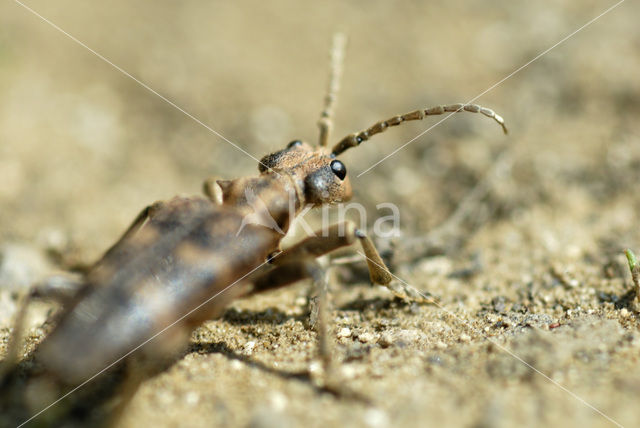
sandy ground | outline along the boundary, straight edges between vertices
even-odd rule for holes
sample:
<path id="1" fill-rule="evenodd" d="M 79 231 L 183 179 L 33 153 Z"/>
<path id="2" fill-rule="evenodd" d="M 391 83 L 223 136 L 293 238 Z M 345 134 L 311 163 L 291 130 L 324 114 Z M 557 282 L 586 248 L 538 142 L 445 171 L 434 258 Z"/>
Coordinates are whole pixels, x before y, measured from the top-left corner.
<path id="1" fill-rule="evenodd" d="M 344 155 L 357 200 L 367 206 L 369 227 L 381 213 L 375 204 L 388 201 L 400 207 L 402 236 L 389 251 L 394 273 L 405 282 L 436 297 L 440 304 L 420 305 L 396 300 L 387 290 L 369 286 L 362 262 L 333 269 L 332 288 L 335 351 L 342 383 L 369 400 L 336 397 L 315 387 L 315 333 L 308 327 L 305 283 L 233 304 L 222 319 L 207 322 L 193 333 L 190 349 L 167 369 L 145 381 L 122 416 L 121 426 L 383 427 L 444 426 L 487 427 L 529 426 L 604 427 L 637 425 L 640 384 L 638 314 L 622 250 L 640 247 L 640 231 L 634 218 L 640 206 L 640 101 L 640 32 L 637 3 L 626 1 L 499 85 L 492 86 L 615 4 L 611 1 L 383 2 L 241 2 L 94 2 L 30 0 L 27 5 L 161 95 L 154 94 L 14 2 L 0 4 L 0 342 L 5 352 L 17 300 L 31 283 L 54 270 L 57 252 L 91 262 L 110 246 L 144 205 L 179 194 L 197 194 L 205 176 L 237 177 L 256 173 L 256 162 L 194 120 L 198 120 L 257 158 L 298 137 L 315 143 L 317 120 L 327 79 L 329 43 L 334 30 L 346 31 L 349 41 L 336 119 L 335 139 L 395 114 L 442 103 L 476 101 L 504 115 L 511 132 L 506 138 L 492 121 L 468 114 L 447 120 L 362 176 L 357 175 L 438 121 L 403 125 Z M 40 304 L 31 311 L 26 354 L 46 333 L 52 305 Z M 459 209 L 463 222 L 455 228 L 441 227 Z M 417 235 L 430 237 L 430 246 L 407 244 Z"/>

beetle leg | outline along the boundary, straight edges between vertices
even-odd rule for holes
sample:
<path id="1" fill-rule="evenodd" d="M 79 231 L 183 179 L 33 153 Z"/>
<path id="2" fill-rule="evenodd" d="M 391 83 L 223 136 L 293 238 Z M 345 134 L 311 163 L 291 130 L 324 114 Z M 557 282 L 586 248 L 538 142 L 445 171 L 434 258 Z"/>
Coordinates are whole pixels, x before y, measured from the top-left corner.
<path id="1" fill-rule="evenodd" d="M 45 279 L 31 289 L 21 302 L 13 324 L 13 330 L 11 334 L 6 356 L 3 362 L 0 371 L 0 380 L 18 361 L 18 356 L 21 345 L 24 326 L 28 309 L 31 303 L 37 300 L 50 300 L 55 301 L 63 306 L 67 305 L 73 298 L 84 284 L 81 279 L 70 275 L 57 275 Z"/>
<path id="2" fill-rule="evenodd" d="M 223 192 L 221 187 L 218 183 L 219 177 L 210 177 L 204 181 L 203 186 L 203 192 L 214 204 L 218 205 L 222 205 L 223 201 Z"/>
<path id="3" fill-rule="evenodd" d="M 331 357 L 332 351 L 330 336 L 329 301 L 327 293 L 327 284 L 324 271 L 315 259 L 329 252 L 345 246 L 351 245 L 358 239 L 361 244 L 367 259 L 372 282 L 384 285 L 388 284 L 392 277 L 370 239 L 351 222 L 341 222 L 329 227 L 323 234 L 321 230 L 315 236 L 309 237 L 272 258 L 271 263 L 276 267 L 257 276 L 252 282 L 249 294 L 253 294 L 285 286 L 306 278 L 312 278 L 314 285 L 314 289 L 318 298 L 317 314 L 312 314 L 312 322 L 317 330 L 319 343 L 319 353 L 324 366 L 326 383 L 330 386 L 334 370 Z"/>
<path id="4" fill-rule="evenodd" d="M 309 237 L 272 258 L 271 264 L 278 266 L 286 265 L 294 261 L 309 258 L 314 259 L 342 247 L 351 245 L 358 239 L 363 250 L 372 283 L 385 286 L 397 296 L 406 299 L 414 301 L 431 301 L 416 290 L 397 282 L 392 282 L 393 277 L 370 238 L 362 231 L 356 228 L 352 222 L 346 221 L 336 224 L 323 231 L 318 231 L 315 236 Z M 247 294 L 252 294 L 284 286 L 304 278 L 304 273 L 291 267 L 277 272 L 272 269 L 263 274 L 254 276 L 258 278 Z"/>
<path id="5" fill-rule="evenodd" d="M 304 279 L 312 279 L 318 298 L 318 303 L 315 327 L 318 334 L 318 350 L 323 363 L 325 375 L 325 387 L 339 394 L 345 393 L 342 388 L 336 386 L 332 381 L 335 370 L 332 361 L 332 343 L 330 339 L 330 321 L 329 300 L 327 292 L 327 283 L 324 270 L 315 259 L 336 249 L 353 244 L 356 240 L 360 241 L 368 265 L 371 281 L 374 283 L 387 286 L 393 293 L 401 297 L 419 300 L 420 296 L 392 283 L 393 276 L 389 271 L 371 240 L 364 232 L 356 229 L 354 223 L 346 221 L 338 223 L 323 231 L 316 232 L 315 236 L 309 237 L 271 258 L 271 264 L 276 265 L 266 271 L 262 270 L 249 280 L 251 284 L 246 294 L 250 295 L 282 287 Z"/>
<path id="6" fill-rule="evenodd" d="M 303 279 L 310 278 L 308 274 L 299 262 L 307 259 L 312 260 L 339 248 L 351 245 L 355 240 L 355 228 L 352 222 L 341 222 L 327 229 L 324 237 L 320 231 L 315 236 L 309 237 L 289 248 L 271 257 L 269 261 L 271 265 L 267 265 L 250 278 L 252 285 L 246 293 L 250 295 L 282 287 Z"/>
<path id="7" fill-rule="evenodd" d="M 273 263 L 277 265 L 288 258 L 295 257 L 295 253 L 305 253 L 318 257 L 343 246 L 352 244 L 358 238 L 367 263 L 371 283 L 385 286 L 395 295 L 405 300 L 427 303 L 433 303 L 433 298 L 426 293 L 421 292 L 405 283 L 398 281 L 393 281 L 393 276 L 384 262 L 373 242 L 364 231 L 355 228 L 352 222 L 347 221 L 338 223 L 324 231 L 324 237 L 320 231 L 316 233 L 317 236 L 307 238 L 298 244 L 290 248 L 274 258 Z"/>
<path id="8" fill-rule="evenodd" d="M 384 285 L 388 285 L 393 278 L 370 238 L 362 230 L 356 229 L 352 222 L 346 221 L 335 224 L 324 231 L 318 231 L 315 236 L 309 237 L 278 255 L 273 258 L 272 263 L 276 265 L 285 264 L 290 260 L 307 256 L 316 258 L 339 248 L 353 244 L 357 239 L 360 243 L 367 261 L 371 281 L 375 284 Z"/>
<path id="9" fill-rule="evenodd" d="M 157 202 L 153 204 L 146 207 L 138 214 L 134 220 L 121 237 L 113 246 L 114 247 L 118 245 L 121 241 L 137 232 L 140 228 L 151 215 L 154 210 L 159 206 L 163 204 L 162 202 Z"/>
<path id="10" fill-rule="evenodd" d="M 307 258 L 316 258 L 342 247 L 352 245 L 357 239 L 360 243 L 366 259 L 370 277 L 372 283 L 385 286 L 396 296 L 410 301 L 427 302 L 433 302 L 430 297 L 403 283 L 393 280 L 393 276 L 390 272 L 372 241 L 364 231 L 355 228 L 354 224 L 349 221 L 337 223 L 325 230 L 316 232 L 314 236 L 309 237 L 272 258 L 271 263 L 277 266 L 286 265 L 292 261 Z M 272 270 L 264 274 L 249 292 L 250 294 L 284 286 L 302 279 L 301 273 L 291 268 L 277 274 Z"/>
<path id="11" fill-rule="evenodd" d="M 121 242 L 125 240 L 136 233 L 144 224 L 147 220 L 152 214 L 155 209 L 163 203 L 161 202 L 157 202 L 153 204 L 146 207 L 138 214 L 134 220 L 130 225 L 122 236 L 106 251 L 100 260 L 90 267 L 93 268 L 103 260 L 107 259 L 110 254 L 114 252 L 114 250 L 120 246 Z"/>
<path id="12" fill-rule="evenodd" d="M 329 301 L 327 290 L 326 272 L 314 258 L 309 256 L 302 256 L 288 261 L 275 267 L 267 272 L 262 274 L 253 280 L 253 284 L 249 294 L 253 294 L 285 286 L 303 279 L 311 279 L 318 299 L 316 322 L 314 326 L 318 335 L 318 352 L 323 364 L 325 379 L 325 387 L 331 388 L 334 370 L 332 355 L 332 345 L 330 331 Z"/>
<path id="13" fill-rule="evenodd" d="M 54 275 L 47 278 L 35 285 L 30 291 L 27 297 L 30 300 L 50 300 L 55 301 L 63 306 L 68 304 L 76 295 L 80 288 L 86 285 L 81 276 L 66 274 L 64 275 Z"/>
<path id="14" fill-rule="evenodd" d="M 313 287 L 318 297 L 318 309 L 317 320 L 315 327 L 318 337 L 318 353 L 322 361 L 324 372 L 325 382 L 325 386 L 331 385 L 334 377 L 335 367 L 333 363 L 332 353 L 333 349 L 331 338 L 331 327 L 327 280 L 325 271 L 316 260 L 308 260 L 302 261 L 304 269 L 313 282 Z"/>

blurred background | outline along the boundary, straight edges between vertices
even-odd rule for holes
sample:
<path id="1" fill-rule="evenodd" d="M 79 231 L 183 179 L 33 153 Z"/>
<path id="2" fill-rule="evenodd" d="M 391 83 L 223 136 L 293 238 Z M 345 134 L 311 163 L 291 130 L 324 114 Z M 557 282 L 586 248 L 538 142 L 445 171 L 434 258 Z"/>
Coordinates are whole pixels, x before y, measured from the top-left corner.
<path id="1" fill-rule="evenodd" d="M 33 1 L 25 4 L 258 159 L 295 138 L 317 141 L 317 121 L 328 77 L 328 52 L 333 32 L 346 31 L 349 41 L 336 116 L 335 140 L 390 116 L 426 106 L 470 100 L 614 4 L 600 1 L 514 2 L 451 1 L 444 4 L 425 2 L 270 3 L 182 2 L 57 2 Z M 96 256 L 147 203 L 182 193 L 199 193 L 201 180 L 210 175 L 237 177 L 256 173 L 256 162 L 16 3 L 3 2 L 0 32 L 0 205 L 0 238 L 32 240 L 48 228 L 73 236 Z M 411 123 L 380 136 L 344 156 L 359 200 L 390 201 L 420 211 L 421 220 L 406 216 L 407 226 L 431 227 L 445 216 L 502 147 L 518 145 L 527 151 L 526 158 L 546 174 L 562 169 L 581 167 L 588 185 L 597 172 L 584 165 L 608 160 L 591 154 L 619 153 L 614 162 L 629 162 L 615 147 L 632 142 L 638 106 L 638 30 L 632 17 L 635 4 L 627 2 L 476 100 L 503 115 L 513 133 L 505 138 L 491 121 L 468 114 L 449 119 L 360 178 L 355 176 L 440 119 Z M 450 191 L 442 192 L 442 176 L 449 178 Z M 452 167 L 467 176 L 453 178 Z"/>
<path id="2" fill-rule="evenodd" d="M 349 37 L 335 119 L 334 141 L 388 117 L 423 107 L 471 100 L 615 4 L 603 0 L 395 2 L 380 1 L 324 2 L 120 1 L 100 2 L 27 0 L 25 5 L 258 159 L 294 139 L 317 142 L 317 122 L 327 84 L 329 49 L 333 32 L 344 31 Z M 357 200 L 375 212 L 375 203 L 392 202 L 401 208 L 403 234 L 420 235 L 443 223 L 494 165 L 501 152 L 509 155 L 508 172 L 492 184 L 493 212 L 461 257 L 484 249 L 485 264 L 501 266 L 482 279 L 481 295 L 469 297 L 470 288 L 428 279 L 434 268 L 426 258 L 426 271 L 407 271 L 413 280 L 441 296 L 452 294 L 473 304 L 489 301 L 497 286 L 517 301 L 514 283 L 543 282 L 555 260 L 571 264 L 575 278 L 586 283 L 598 276 L 613 295 L 623 295 L 628 282 L 620 250 L 628 246 L 640 249 L 640 230 L 635 222 L 640 203 L 638 184 L 640 173 L 640 35 L 638 2 L 626 1 L 474 101 L 503 115 L 511 133 L 505 137 L 495 123 L 479 115 L 461 114 L 447 120 L 359 178 L 355 176 L 441 119 L 434 118 L 393 129 L 344 155 Z M 14 1 L 0 3 L 0 243 L 19 243 L 39 250 L 52 245 L 77 248 L 83 259 L 93 260 L 112 243 L 146 204 L 178 194 L 198 194 L 204 177 L 214 175 L 229 178 L 257 174 L 257 162 Z M 601 308 L 595 291 L 589 299 L 558 307 L 558 295 L 540 308 L 559 318 L 568 307 Z M 586 411 L 576 422 L 606 427 L 610 422 Z M 468 416 L 469 426 L 499 426 Z M 609 277 L 602 273 L 605 266 L 614 266 Z M 524 263 L 529 280 L 522 279 Z"/>

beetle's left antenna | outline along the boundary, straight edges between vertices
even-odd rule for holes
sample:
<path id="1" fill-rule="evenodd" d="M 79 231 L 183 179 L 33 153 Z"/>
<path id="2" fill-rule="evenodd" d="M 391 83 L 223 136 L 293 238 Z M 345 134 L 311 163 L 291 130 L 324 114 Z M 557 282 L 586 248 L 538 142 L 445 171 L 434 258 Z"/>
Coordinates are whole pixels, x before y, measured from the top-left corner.
<path id="1" fill-rule="evenodd" d="M 342 71 L 345 47 L 347 38 L 344 33 L 336 33 L 333 38 L 330 58 L 330 75 L 328 89 L 324 101 L 324 107 L 317 125 L 320 127 L 319 146 L 327 146 L 330 136 L 331 130 L 333 126 L 332 120 L 340 84 L 340 79 Z"/>
<path id="2" fill-rule="evenodd" d="M 502 127 L 504 134 L 508 133 L 503 118 L 492 110 L 476 104 L 471 104 L 459 103 L 457 104 L 443 105 L 414 111 L 401 115 L 394 116 L 386 120 L 381 121 L 362 131 L 350 134 L 345 137 L 333 147 L 331 154 L 336 156 L 351 148 L 359 145 L 373 136 L 383 132 L 390 127 L 394 127 L 406 122 L 416 120 L 421 120 L 429 116 L 436 115 L 441 115 L 447 113 L 451 114 L 461 112 L 479 113 L 487 117 L 492 119 Z"/>

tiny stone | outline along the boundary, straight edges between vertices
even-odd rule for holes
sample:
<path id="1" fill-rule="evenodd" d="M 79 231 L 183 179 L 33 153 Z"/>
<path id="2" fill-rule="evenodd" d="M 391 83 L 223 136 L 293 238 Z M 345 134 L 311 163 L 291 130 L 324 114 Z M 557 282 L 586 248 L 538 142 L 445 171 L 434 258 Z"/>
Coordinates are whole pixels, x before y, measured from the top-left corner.
<path id="1" fill-rule="evenodd" d="M 364 332 L 366 333 L 363 333 L 358 336 L 358 340 L 363 343 L 367 343 L 371 342 L 375 340 L 375 338 L 374 334 L 368 332 Z"/>
<path id="2" fill-rule="evenodd" d="M 393 343 L 393 336 L 390 332 L 386 332 L 382 334 L 377 343 L 382 347 L 385 348 L 391 346 Z"/>
<path id="3" fill-rule="evenodd" d="M 353 365 L 348 364 L 344 364 L 341 368 L 342 376 L 345 380 L 354 378 L 356 374 L 356 371 Z"/>
<path id="4" fill-rule="evenodd" d="M 255 347 L 256 343 L 255 341 L 250 341 L 246 343 L 243 348 L 243 353 L 247 355 L 253 354 L 252 353 Z"/>
<path id="5" fill-rule="evenodd" d="M 163 405 L 169 405 L 173 403 L 175 399 L 174 395 L 168 391 L 158 390 L 155 395 L 159 403 Z"/>
<path id="6" fill-rule="evenodd" d="M 309 367 L 309 372 L 312 374 L 318 374 L 322 372 L 322 366 L 320 362 L 316 361 L 315 361 L 311 363 Z"/>
<path id="7" fill-rule="evenodd" d="M 350 329 L 345 327 L 346 328 L 343 328 L 339 331 L 337 336 L 340 338 L 346 338 L 351 336 L 351 331 Z"/>
<path id="8" fill-rule="evenodd" d="M 25 244 L 15 243 L 4 244 L 0 249 L 0 287 L 10 290 L 25 290 L 41 279 L 51 270 L 51 266 L 45 256 L 35 248 Z"/>
<path id="9" fill-rule="evenodd" d="M 200 397 L 198 393 L 194 391 L 190 391 L 185 395 L 184 399 L 186 404 L 190 406 L 193 406 L 199 403 Z"/>
<path id="10" fill-rule="evenodd" d="M 272 408 L 277 411 L 282 411 L 287 407 L 288 401 L 287 397 L 282 393 L 277 391 L 273 391 L 275 392 L 272 392 L 269 398 L 270 403 Z"/>
<path id="11" fill-rule="evenodd" d="M 248 425 L 251 428 L 287 428 L 293 426 L 292 419 L 280 411 L 262 406 L 260 406 L 254 413 Z"/>
<path id="12" fill-rule="evenodd" d="M 443 366 L 444 364 L 444 362 L 441 356 L 437 355 L 432 355 L 427 358 L 427 362 L 430 364 L 438 366 Z"/>
<path id="13" fill-rule="evenodd" d="M 388 426 L 389 422 L 388 416 L 384 411 L 375 408 L 371 408 L 365 411 L 364 417 L 364 421 L 367 426 L 374 428 Z"/>
<path id="14" fill-rule="evenodd" d="M 504 296 L 497 296 L 492 299 L 493 310 L 499 313 L 504 313 L 506 308 L 505 304 L 506 300 Z"/>
<path id="15" fill-rule="evenodd" d="M 69 246 L 69 241 L 67 237 L 61 229 L 46 229 L 42 231 L 38 234 L 37 241 L 45 248 L 59 251 L 63 251 L 65 247 Z"/>

